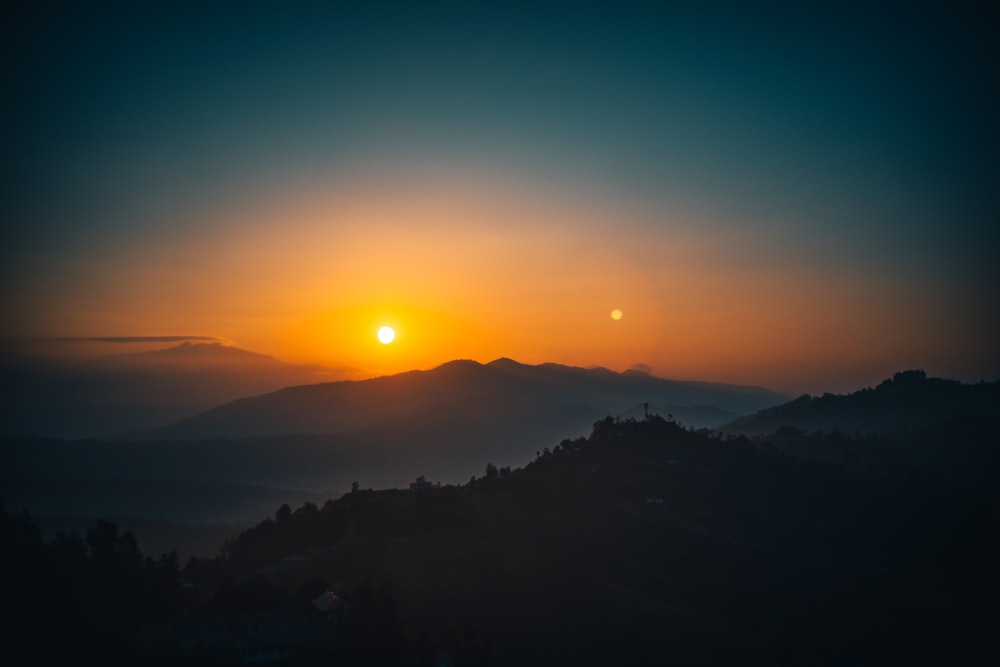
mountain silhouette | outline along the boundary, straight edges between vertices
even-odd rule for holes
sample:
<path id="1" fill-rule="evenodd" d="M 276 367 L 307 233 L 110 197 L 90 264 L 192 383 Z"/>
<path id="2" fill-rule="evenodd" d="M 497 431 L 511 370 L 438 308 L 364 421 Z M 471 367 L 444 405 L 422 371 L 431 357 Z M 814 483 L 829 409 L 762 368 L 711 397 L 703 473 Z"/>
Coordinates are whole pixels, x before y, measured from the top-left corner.
<path id="1" fill-rule="evenodd" d="M 156 426 L 198 413 L 211 407 L 240 397 L 320 380 L 327 376 L 321 367 L 287 364 L 268 356 L 217 343 L 185 343 L 165 349 L 76 361 L 54 360 L 15 354 L 0 354 L 0 422 L 3 434 L 60 437 L 87 437 Z"/>
<path id="2" fill-rule="evenodd" d="M 100 367 L 137 367 L 163 365 L 175 368 L 182 368 L 186 366 L 211 367 L 232 365 L 241 367 L 256 366 L 287 369 L 293 366 L 282 362 L 271 356 L 216 342 L 210 343 L 194 343 L 186 341 L 176 346 L 148 351 L 104 356 L 90 363 Z M 302 368 L 321 369 L 315 366 L 307 366 Z"/>
<path id="3" fill-rule="evenodd" d="M 74 516 L 83 507 L 73 489 L 107 487 L 100 508 L 104 514 L 125 514 L 149 506 L 136 480 L 156 480 L 164 498 L 175 492 L 178 511 L 171 511 L 169 502 L 159 503 L 157 517 L 192 522 L 183 493 L 189 481 L 330 494 L 343 493 L 355 481 L 383 488 L 404 487 L 420 474 L 455 483 L 481 473 L 483 461 L 518 466 L 561 439 L 586 434 L 596 419 L 649 402 L 653 405 L 713 403 L 731 411 L 744 412 L 782 400 L 781 396 L 759 388 L 675 382 L 632 371 L 622 373 L 549 364 L 528 366 L 504 358 L 489 364 L 456 360 L 429 371 L 415 371 L 364 381 L 346 381 L 292 387 L 226 404 L 166 428 L 111 438 L 73 441 L 10 437 L 2 441 L 0 487 L 23 508 L 43 507 L 50 516 Z M 228 496 L 224 502 L 207 499 L 204 513 L 246 520 L 255 518 L 260 505 L 232 503 Z M 242 352 L 193 346 L 160 352 L 155 357 L 212 353 L 238 355 Z M 132 355 L 115 363 L 133 363 Z M 149 355 L 137 355 L 144 363 Z"/>
<path id="4" fill-rule="evenodd" d="M 531 402 L 537 405 L 576 405 L 585 407 L 588 419 L 596 413 L 618 414 L 644 402 L 685 406 L 710 406 L 736 414 L 744 414 L 779 402 L 786 397 L 761 388 L 660 379 L 638 371 L 615 372 L 604 369 L 586 369 L 556 364 L 526 365 L 504 358 L 485 364 L 467 360 L 451 361 L 428 371 L 414 371 L 362 381 L 343 381 L 285 388 L 272 393 L 241 399 L 159 429 L 124 435 L 128 439 L 157 440 L 189 440 L 269 436 L 288 434 L 353 432 L 398 417 L 451 405 L 459 413 L 458 404 L 471 398 Z M 508 417 L 518 419 L 515 410 Z M 585 428 L 590 424 L 581 421 L 580 427 Z"/>
<path id="5" fill-rule="evenodd" d="M 720 428 L 720 432 L 753 436 L 794 457 L 824 462 L 848 464 L 854 468 L 875 471 L 887 468 L 906 470 L 914 469 L 985 489 L 995 485 L 995 477 L 1000 467 L 1000 450 L 996 446 L 996 435 L 1000 422 L 1000 382 L 968 385 L 953 381 L 926 377 L 922 371 L 904 371 L 876 386 L 846 395 L 805 396 L 734 421 Z"/>
<path id="6" fill-rule="evenodd" d="M 929 378 L 920 369 L 897 373 L 874 388 L 868 388 L 845 395 L 825 394 L 817 398 L 807 394 L 787 403 L 763 409 L 751 415 L 734 420 L 720 428 L 722 432 L 746 435 L 761 435 L 773 433 L 784 426 L 808 432 L 833 432 L 869 434 L 883 434 L 961 420 L 1000 417 L 1000 382 L 969 384 L 938 378 Z"/>

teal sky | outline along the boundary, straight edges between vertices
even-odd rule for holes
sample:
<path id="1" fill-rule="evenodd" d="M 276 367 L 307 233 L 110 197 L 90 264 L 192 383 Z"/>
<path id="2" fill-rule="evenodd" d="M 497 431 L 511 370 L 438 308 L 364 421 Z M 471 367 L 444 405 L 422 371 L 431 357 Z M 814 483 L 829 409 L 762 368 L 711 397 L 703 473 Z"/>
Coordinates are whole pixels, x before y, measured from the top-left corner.
<path id="1" fill-rule="evenodd" d="M 133 331 L 54 331 L 42 313 L 64 266 L 141 250 L 169 236 L 206 234 L 204 219 L 300 191 L 361 181 L 391 184 L 463 179 L 572 202 L 648 212 L 606 227 L 608 241 L 624 236 L 667 238 L 670 224 L 719 239 L 748 239 L 744 254 L 726 254 L 724 263 L 824 268 L 825 276 L 900 287 L 900 302 L 885 307 L 941 312 L 940 331 L 925 332 L 928 370 L 974 380 L 1000 375 L 997 275 L 998 138 L 997 15 L 971 4 L 783 4 L 752 8 L 740 4 L 662 3 L 656 8 L 631 3 L 494 3 L 453 5 L 305 3 L 99 3 L 101 8 L 83 8 L 77 3 L 22 2 L 4 10 L 4 238 L 2 283 L 4 336 L 129 335 Z"/>

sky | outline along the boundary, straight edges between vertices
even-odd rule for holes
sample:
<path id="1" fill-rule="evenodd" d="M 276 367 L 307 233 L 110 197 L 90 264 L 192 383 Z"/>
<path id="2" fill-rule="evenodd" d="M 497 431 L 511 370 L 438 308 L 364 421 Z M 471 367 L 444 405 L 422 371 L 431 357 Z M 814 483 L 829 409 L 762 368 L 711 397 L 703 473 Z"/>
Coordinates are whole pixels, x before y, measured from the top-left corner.
<path id="1" fill-rule="evenodd" d="M 7 342 L 204 335 L 293 362 L 316 363 L 366 376 L 429 367 L 457 358 L 596 365 L 622 370 L 641 362 L 663 377 L 758 384 L 792 393 L 853 390 L 909 367 L 970 382 L 1000 378 L 998 265 L 1000 154 L 996 11 L 972 4 L 789 3 L 750 8 L 741 3 L 357 3 L 74 3 L 14 2 L 3 9 L 3 248 L 0 252 L 0 338 Z M 388 324 L 398 333 L 392 345 L 380 345 L 375 332 Z"/>

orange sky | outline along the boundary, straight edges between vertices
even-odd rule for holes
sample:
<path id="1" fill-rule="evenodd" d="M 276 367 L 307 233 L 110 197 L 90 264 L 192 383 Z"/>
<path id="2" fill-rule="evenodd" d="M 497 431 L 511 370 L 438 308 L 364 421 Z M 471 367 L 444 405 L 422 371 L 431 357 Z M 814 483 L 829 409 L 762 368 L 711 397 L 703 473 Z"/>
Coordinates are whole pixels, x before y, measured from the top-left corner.
<path id="1" fill-rule="evenodd" d="M 940 320 L 954 316 L 939 299 L 924 307 L 928 286 L 880 279 L 832 263 L 800 262 L 795 246 L 808 240 L 788 238 L 786 248 L 734 233 L 732 224 L 722 225 L 664 205 L 655 212 L 626 209 L 595 198 L 541 196 L 529 187 L 487 187 L 451 179 L 449 188 L 427 182 L 390 188 L 358 182 L 293 191 L 248 202 L 244 208 L 201 213 L 151 238 L 122 236 L 57 265 L 38 262 L 25 300 L 24 336 L 201 334 L 225 338 L 240 346 L 287 360 L 358 370 L 361 376 L 427 368 L 457 357 L 490 361 L 504 355 L 526 363 L 556 362 L 621 370 L 642 362 L 664 377 L 761 384 L 785 391 L 850 390 L 916 364 L 932 372 L 940 352 L 969 340 L 968 331 L 941 331 Z M 375 332 L 384 324 L 395 328 L 398 338 L 389 346 L 378 344 Z M 625 312 L 620 322 L 610 318 L 613 307 Z"/>
<path id="2" fill-rule="evenodd" d="M 459 357 L 606 366 L 619 370 L 641 362 L 663 377 L 761 384 L 791 393 L 853 390 L 908 368 L 968 381 L 1000 377 L 998 266 L 998 90 L 992 68 L 998 44 L 991 23 L 958 7 L 902 16 L 893 11 L 748 12 L 740 8 L 659 6 L 648 11 L 605 3 L 562 8 L 465 3 L 460 10 L 406 2 L 390 11 L 370 3 L 321 3 L 301 9 L 274 2 L 235 18 L 228 8 L 174 6 L 166 14 L 148 2 L 84 11 L 23 2 L 23 11 L 5 25 L 5 177 L 0 205 L 0 349 L 46 339 L 45 353 L 68 354 L 67 337 L 204 336 L 287 360 L 319 363 L 362 376 L 428 367 Z M 393 345 L 379 346 L 374 333 L 387 322 L 399 330 Z M 91 353 L 129 352 L 137 344 L 100 344 Z"/>

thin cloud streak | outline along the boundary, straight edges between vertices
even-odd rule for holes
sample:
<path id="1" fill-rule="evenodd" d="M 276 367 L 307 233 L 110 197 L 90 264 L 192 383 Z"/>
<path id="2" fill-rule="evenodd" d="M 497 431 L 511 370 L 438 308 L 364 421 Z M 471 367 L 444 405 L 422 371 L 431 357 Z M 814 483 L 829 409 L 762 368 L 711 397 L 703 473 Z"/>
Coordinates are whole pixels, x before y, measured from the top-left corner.
<path id="1" fill-rule="evenodd" d="M 43 343 L 48 342 L 93 342 L 122 344 L 127 343 L 164 343 L 194 341 L 231 342 L 226 339 L 212 336 L 184 336 L 171 335 L 167 336 L 118 336 L 96 337 L 48 337 L 29 339 L 23 339 L 17 342 Z"/>

